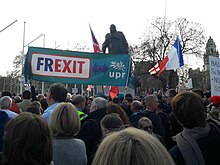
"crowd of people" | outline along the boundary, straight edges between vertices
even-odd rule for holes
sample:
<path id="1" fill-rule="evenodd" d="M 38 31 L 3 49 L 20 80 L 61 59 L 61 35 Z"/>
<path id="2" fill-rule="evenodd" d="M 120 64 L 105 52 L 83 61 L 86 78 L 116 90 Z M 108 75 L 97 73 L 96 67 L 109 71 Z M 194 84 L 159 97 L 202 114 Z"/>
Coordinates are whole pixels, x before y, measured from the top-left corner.
<path id="1" fill-rule="evenodd" d="M 8 90 L 1 93 L 0 106 L 0 165 L 25 165 L 29 164 L 38 165 L 92 165 L 141 165 L 145 164 L 156 165 L 166 164 L 191 165 L 199 164 L 204 165 L 215 165 L 220 164 L 220 157 L 217 155 L 220 148 L 220 124 L 219 120 L 220 108 L 220 96 L 212 96 L 204 93 L 200 90 L 186 91 L 179 93 L 174 89 L 169 89 L 163 93 L 155 93 L 144 96 L 133 96 L 130 94 L 118 94 L 117 98 L 112 98 L 102 95 L 93 97 L 89 97 L 81 95 L 71 95 L 63 84 L 55 83 L 51 85 L 47 94 L 40 94 L 36 96 L 34 88 L 32 86 L 31 91 L 25 90 L 21 96 L 12 95 Z"/>

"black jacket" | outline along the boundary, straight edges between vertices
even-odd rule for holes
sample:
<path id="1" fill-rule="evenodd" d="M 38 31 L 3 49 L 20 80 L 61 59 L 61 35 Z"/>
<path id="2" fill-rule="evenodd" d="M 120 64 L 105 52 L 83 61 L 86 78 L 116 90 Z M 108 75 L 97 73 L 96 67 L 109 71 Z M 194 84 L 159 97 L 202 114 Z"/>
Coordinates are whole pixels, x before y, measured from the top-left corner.
<path id="1" fill-rule="evenodd" d="M 92 159 L 97 149 L 101 139 L 102 139 L 102 136 L 100 122 L 102 118 L 106 115 L 106 109 L 99 109 L 95 111 L 88 114 L 88 116 L 85 121 L 83 121 L 80 132 L 78 133 L 77 138 L 78 138 L 84 141 L 86 146 L 87 156 L 88 160 L 88 164 L 90 164 L 92 163 Z"/>
<path id="2" fill-rule="evenodd" d="M 3 140 L 4 130 L 7 123 L 11 118 L 7 116 L 9 115 L 5 112 L 0 110 L 0 152 L 2 152 L 3 146 Z"/>

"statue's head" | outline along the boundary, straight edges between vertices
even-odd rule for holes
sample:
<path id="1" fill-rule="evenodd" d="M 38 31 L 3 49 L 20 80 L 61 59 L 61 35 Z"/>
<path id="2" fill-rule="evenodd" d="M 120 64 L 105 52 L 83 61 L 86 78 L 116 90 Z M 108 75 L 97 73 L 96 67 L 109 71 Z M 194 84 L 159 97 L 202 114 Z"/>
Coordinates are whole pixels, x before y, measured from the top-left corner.
<path id="1" fill-rule="evenodd" d="M 113 24 L 111 24 L 110 27 L 110 33 L 112 33 L 116 32 L 116 26 Z"/>

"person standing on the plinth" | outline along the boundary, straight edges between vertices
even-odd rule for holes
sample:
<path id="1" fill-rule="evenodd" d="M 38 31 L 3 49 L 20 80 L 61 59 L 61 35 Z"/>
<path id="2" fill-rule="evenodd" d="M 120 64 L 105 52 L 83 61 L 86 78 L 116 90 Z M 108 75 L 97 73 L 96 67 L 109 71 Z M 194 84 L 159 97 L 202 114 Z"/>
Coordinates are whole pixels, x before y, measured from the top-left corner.
<path id="1" fill-rule="evenodd" d="M 126 39 L 123 33 L 119 31 L 116 30 L 116 27 L 113 23 L 110 27 L 110 33 L 106 34 L 104 43 L 102 45 L 102 49 L 103 53 L 106 53 L 106 48 L 108 48 L 108 53 L 111 54 L 128 54 L 128 44 Z"/>

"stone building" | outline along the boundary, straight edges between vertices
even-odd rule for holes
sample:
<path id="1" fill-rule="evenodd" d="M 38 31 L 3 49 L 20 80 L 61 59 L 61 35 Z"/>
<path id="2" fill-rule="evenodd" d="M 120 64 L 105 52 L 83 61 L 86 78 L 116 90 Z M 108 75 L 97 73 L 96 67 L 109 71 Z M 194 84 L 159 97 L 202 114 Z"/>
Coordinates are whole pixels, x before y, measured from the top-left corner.
<path id="1" fill-rule="evenodd" d="M 212 56 L 220 58 L 219 57 L 219 53 L 217 49 L 216 45 L 214 41 L 211 37 L 212 36 L 210 36 L 206 44 L 204 56 L 203 59 L 204 57 L 204 67 L 203 65 L 204 79 L 205 89 L 209 91 L 211 90 L 210 76 L 209 65 L 209 56 Z"/>
<path id="2" fill-rule="evenodd" d="M 219 53 L 217 49 L 216 45 L 214 41 L 211 37 L 211 35 L 206 44 L 206 48 L 205 48 L 206 50 L 204 54 L 204 58 L 203 56 L 204 62 L 203 71 L 209 71 L 209 56 L 219 57 Z"/>
<path id="3" fill-rule="evenodd" d="M 205 53 L 203 55 L 203 61 L 204 63 L 202 71 L 199 70 L 201 69 L 192 70 L 191 68 L 189 71 L 189 77 L 191 77 L 193 82 L 193 88 L 202 89 L 204 91 L 209 91 L 211 90 L 210 79 L 209 62 L 209 56 L 219 57 L 219 53 L 217 49 L 217 47 L 214 41 L 210 36 L 206 44 L 205 51 Z"/>

